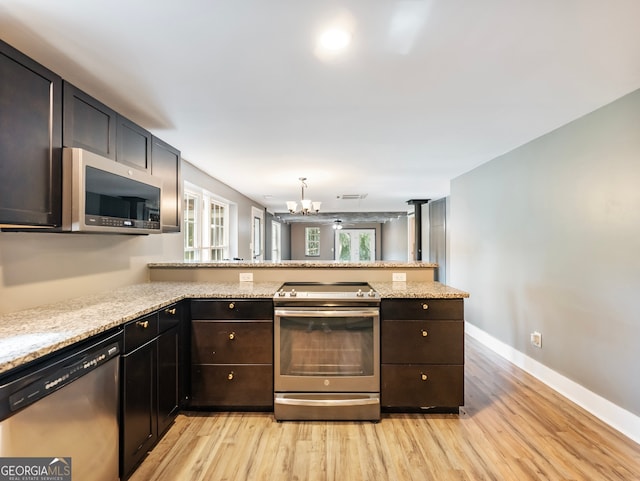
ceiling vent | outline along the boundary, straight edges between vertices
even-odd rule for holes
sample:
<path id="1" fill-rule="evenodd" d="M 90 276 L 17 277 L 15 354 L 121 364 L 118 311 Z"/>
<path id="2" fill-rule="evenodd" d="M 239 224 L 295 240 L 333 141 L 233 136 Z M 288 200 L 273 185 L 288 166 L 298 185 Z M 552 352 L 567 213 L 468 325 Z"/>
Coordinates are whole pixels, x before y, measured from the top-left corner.
<path id="1" fill-rule="evenodd" d="M 338 197 L 342 199 L 343 200 L 362 200 L 366 198 L 368 194 L 344 194 Z"/>

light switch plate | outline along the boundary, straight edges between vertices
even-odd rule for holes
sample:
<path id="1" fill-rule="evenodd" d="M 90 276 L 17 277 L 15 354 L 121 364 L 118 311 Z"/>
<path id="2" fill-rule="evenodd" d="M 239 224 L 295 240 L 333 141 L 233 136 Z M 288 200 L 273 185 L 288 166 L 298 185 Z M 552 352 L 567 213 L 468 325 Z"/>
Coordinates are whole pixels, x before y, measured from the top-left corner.
<path id="1" fill-rule="evenodd" d="M 392 281 L 397 282 L 406 282 L 406 273 L 398 273 L 394 272 L 393 274 L 392 272 Z"/>
<path id="2" fill-rule="evenodd" d="M 240 273 L 239 276 L 239 281 L 242 282 L 253 282 L 253 273 Z"/>

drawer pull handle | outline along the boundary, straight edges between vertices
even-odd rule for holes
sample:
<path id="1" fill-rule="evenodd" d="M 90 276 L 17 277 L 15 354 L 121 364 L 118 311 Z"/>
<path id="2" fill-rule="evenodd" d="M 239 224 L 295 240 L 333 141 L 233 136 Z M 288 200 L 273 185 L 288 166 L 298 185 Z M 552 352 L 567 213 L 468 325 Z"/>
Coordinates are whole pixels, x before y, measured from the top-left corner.
<path id="1" fill-rule="evenodd" d="M 166 311 L 165 311 L 167 314 L 174 315 L 176 314 L 176 309 L 174 308 L 170 308 L 172 309 L 166 309 Z"/>
<path id="2" fill-rule="evenodd" d="M 147 320 L 143 321 L 137 321 L 136 324 L 137 326 L 142 328 L 144 329 L 148 328 L 149 324 L 149 321 Z"/>
<path id="3" fill-rule="evenodd" d="M 427 310 L 428 308 L 428 304 L 426 303 L 422 303 L 422 308 L 423 310 Z"/>
<path id="4" fill-rule="evenodd" d="M 229 340 L 234 340 L 236 336 L 235 332 L 231 332 L 229 335 Z"/>
<path id="5" fill-rule="evenodd" d="M 424 329 L 422 329 L 421 332 L 422 333 L 422 337 L 427 337 L 428 335 L 428 331 Z"/>
<path id="6" fill-rule="evenodd" d="M 428 379 L 428 378 L 427 374 L 423 373 L 421 373 L 421 380 L 423 381 L 427 381 Z"/>
<path id="7" fill-rule="evenodd" d="M 235 308 L 235 304 L 233 303 L 234 302 L 230 303 L 228 307 L 230 308 L 228 309 L 233 309 Z"/>
<path id="8" fill-rule="evenodd" d="M 234 375 L 233 371 L 231 372 L 227 375 L 227 379 L 230 381 L 234 379 Z"/>

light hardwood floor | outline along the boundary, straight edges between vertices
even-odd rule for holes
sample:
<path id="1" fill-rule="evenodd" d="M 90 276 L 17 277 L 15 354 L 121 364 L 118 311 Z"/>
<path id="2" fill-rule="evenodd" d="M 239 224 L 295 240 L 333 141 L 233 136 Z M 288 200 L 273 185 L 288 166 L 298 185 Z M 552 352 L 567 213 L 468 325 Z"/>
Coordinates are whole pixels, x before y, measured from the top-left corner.
<path id="1" fill-rule="evenodd" d="M 130 479 L 134 481 L 158 480 L 167 481 L 185 480 L 230 481 L 253 480 L 352 481 L 391 480 L 396 481 L 501 480 L 574 480 L 578 481 L 640 480 L 640 446 L 620 434 L 516 367 L 499 357 L 471 338 L 466 337 L 465 404 L 459 415 L 415 414 L 384 414 L 380 423 L 360 422 L 276 422 L 270 413 L 183 413 Z"/>

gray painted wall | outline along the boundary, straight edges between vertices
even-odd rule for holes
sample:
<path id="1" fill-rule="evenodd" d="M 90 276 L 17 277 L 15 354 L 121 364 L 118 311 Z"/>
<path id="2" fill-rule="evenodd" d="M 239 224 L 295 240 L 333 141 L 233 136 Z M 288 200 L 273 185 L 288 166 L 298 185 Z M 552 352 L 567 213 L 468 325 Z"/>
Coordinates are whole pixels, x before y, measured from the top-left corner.
<path id="1" fill-rule="evenodd" d="M 447 231 L 447 198 L 442 198 L 428 203 L 429 223 L 429 244 L 427 260 L 438 264 L 435 277 L 436 281 L 447 284 L 447 251 L 446 247 Z"/>
<path id="2" fill-rule="evenodd" d="M 264 239 L 264 260 L 272 260 L 272 223 L 275 219 L 274 215 L 269 212 L 265 212 Z"/>
<path id="3" fill-rule="evenodd" d="M 291 225 L 283 222 L 281 222 L 281 237 L 282 245 L 281 256 L 282 260 L 292 260 L 291 253 Z"/>
<path id="4" fill-rule="evenodd" d="M 233 203 L 230 210 L 230 236 L 237 239 L 237 248 L 232 248 L 230 254 L 230 258 L 239 257 L 248 260 L 252 260 L 252 254 L 250 245 L 251 241 L 252 206 L 263 211 L 264 207 L 225 184 L 214 178 L 186 161 L 183 161 L 182 168 L 183 180 L 205 189 Z"/>
<path id="5" fill-rule="evenodd" d="M 450 284 L 470 292 L 471 296 L 466 302 L 466 320 L 507 344 L 636 415 L 640 415 L 640 378 L 635 371 L 640 362 L 640 313 L 636 299 L 640 290 L 640 90 L 454 179 L 451 188 L 451 233 Z M 542 331 L 542 349 L 533 348 L 528 341 L 532 330 Z"/>
<path id="6" fill-rule="evenodd" d="M 149 280 L 148 263 L 183 259 L 183 238 L 181 233 L 156 234 L 144 236 L 84 234 L 14 233 L 2 232 L 0 236 L 0 313 L 6 313 L 101 292 Z"/>
<path id="7" fill-rule="evenodd" d="M 404 216 L 399 218 L 390 220 L 381 225 L 382 245 L 382 260 L 395 261 L 408 261 L 408 232 L 407 217 Z"/>

